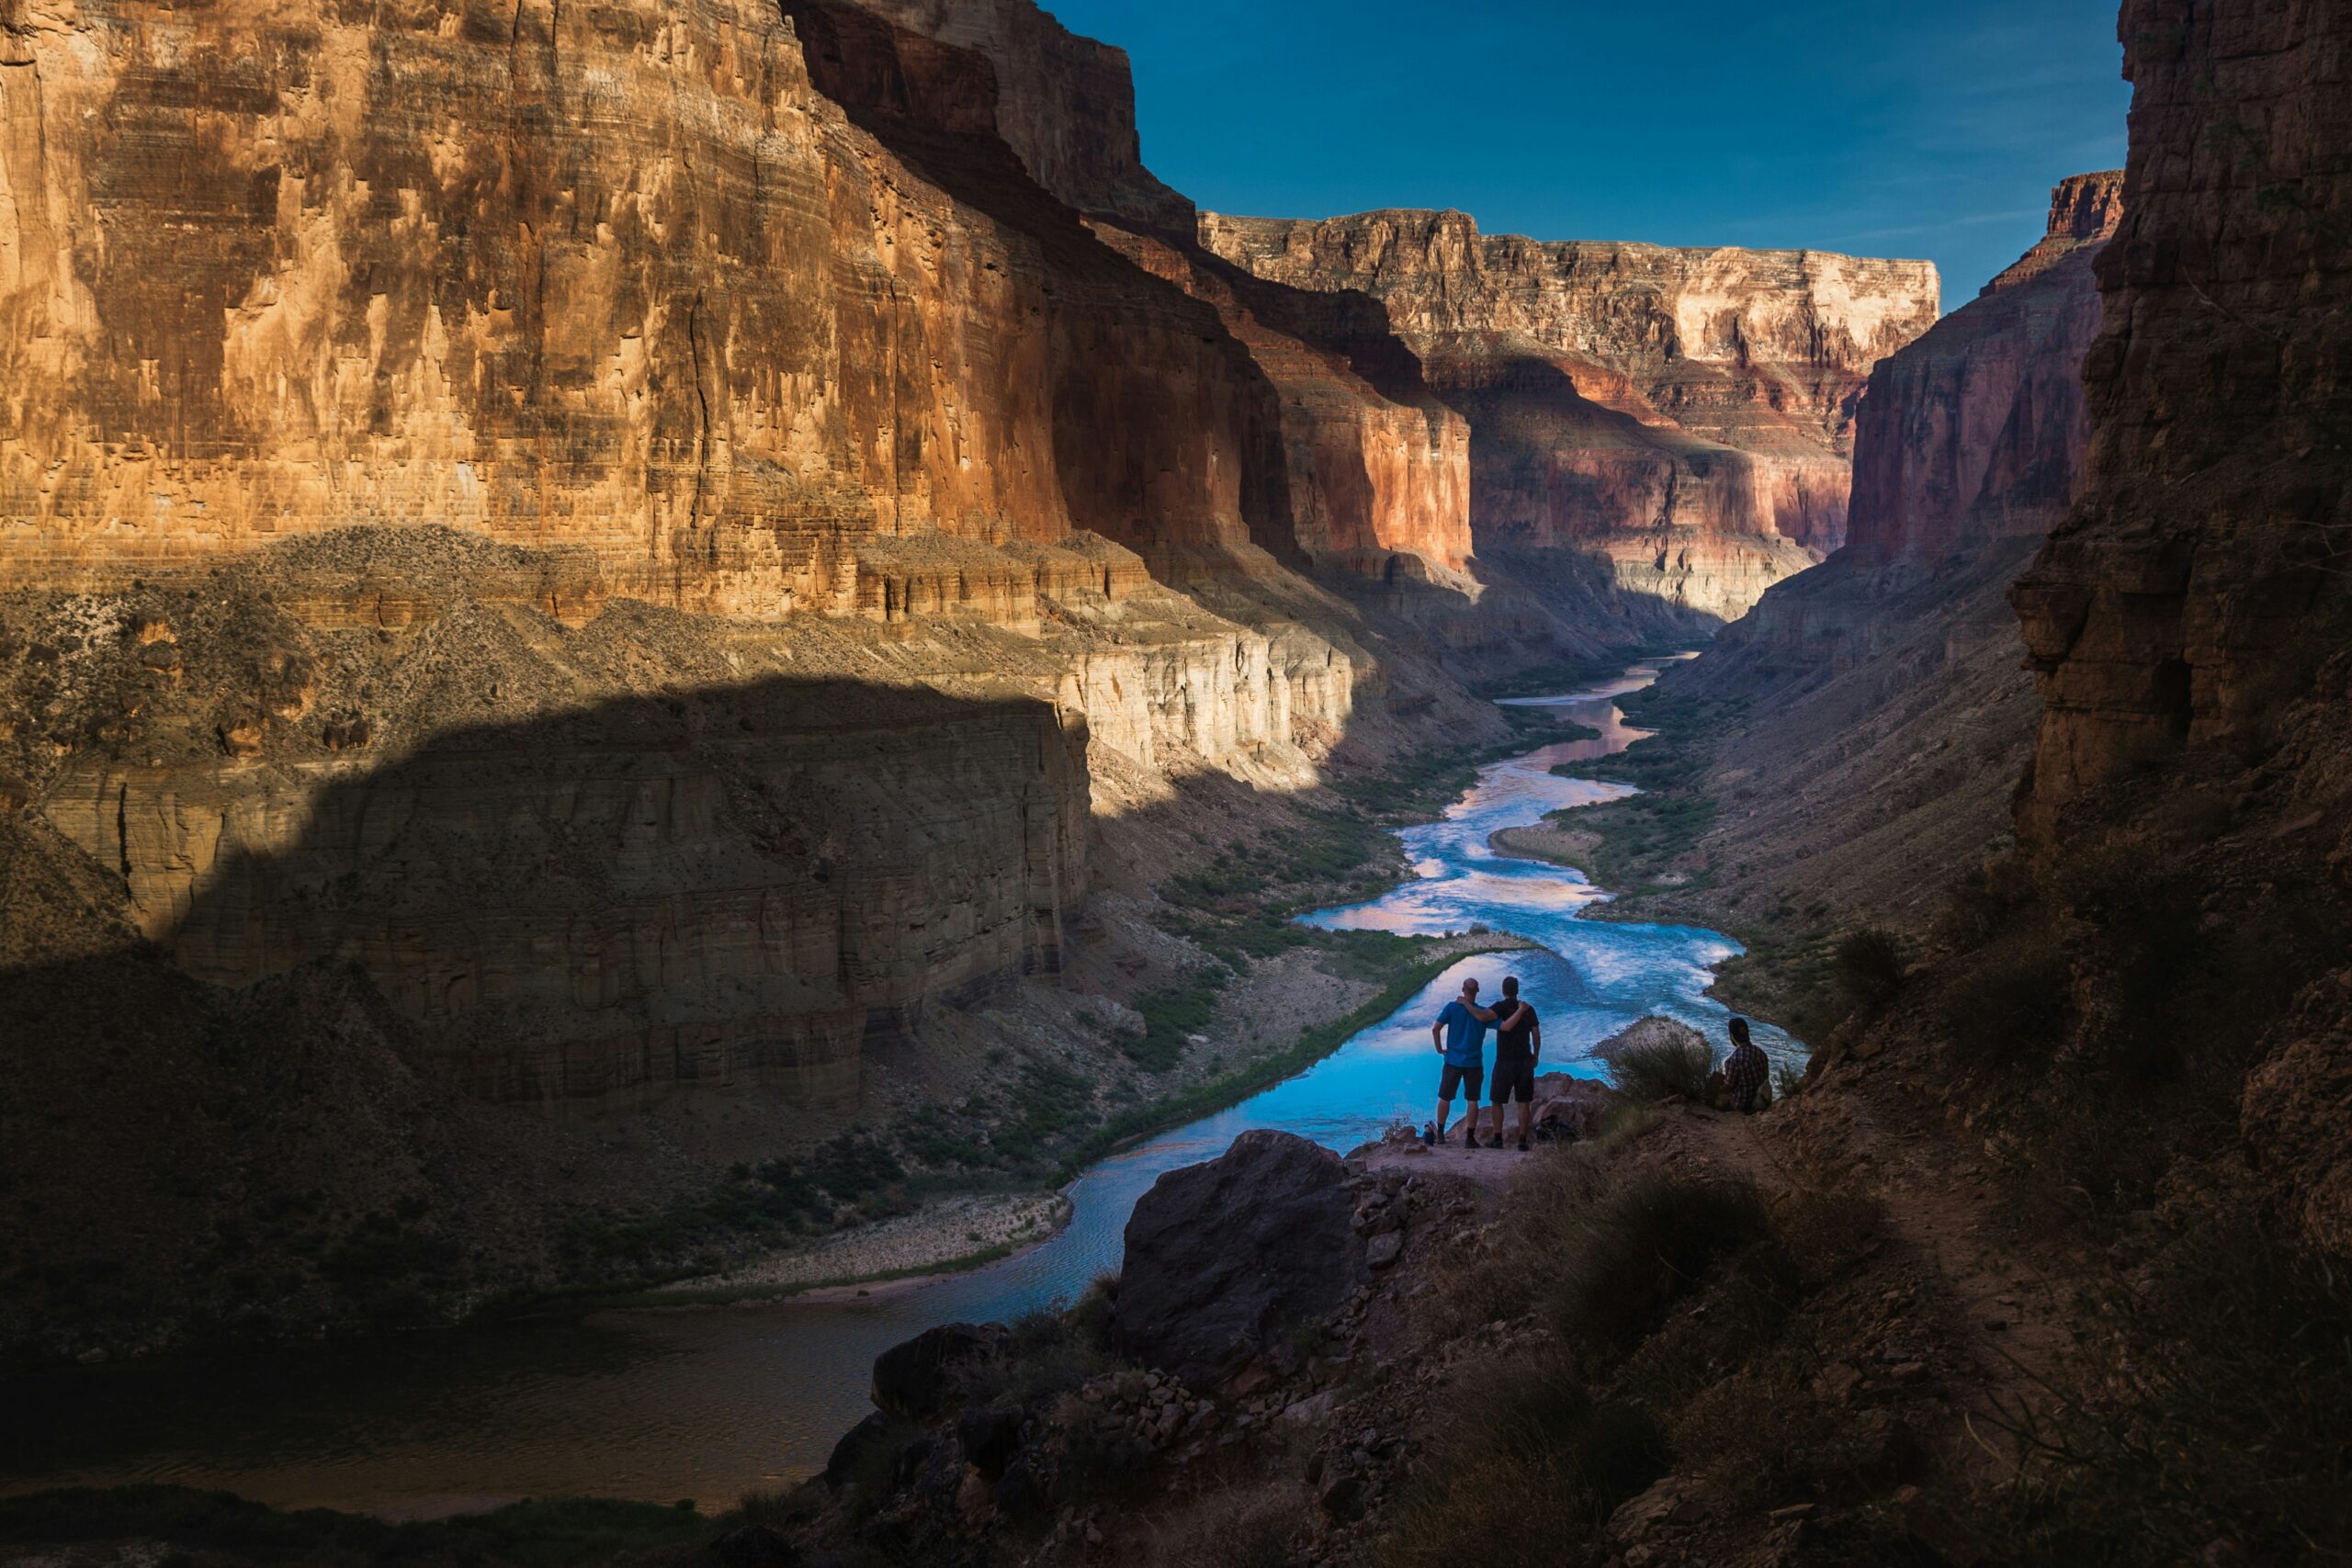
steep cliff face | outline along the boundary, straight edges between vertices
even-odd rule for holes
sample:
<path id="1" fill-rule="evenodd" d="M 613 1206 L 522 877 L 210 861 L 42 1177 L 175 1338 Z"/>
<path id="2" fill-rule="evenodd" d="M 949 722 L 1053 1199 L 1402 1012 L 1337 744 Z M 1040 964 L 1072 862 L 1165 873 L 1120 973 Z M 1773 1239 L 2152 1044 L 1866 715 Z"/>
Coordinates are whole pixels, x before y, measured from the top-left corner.
<path id="1" fill-rule="evenodd" d="M 1833 549 L 1843 536 L 1853 410 L 1870 367 L 1935 321 L 1938 285 L 1932 265 L 1804 253 L 1690 250 L 1481 236 L 1465 214 L 1390 210 L 1315 222 L 1201 216 L 1202 244 L 1261 277 L 1306 288 L 1357 290 L 1381 301 L 1437 391 L 1472 423 L 1472 530 L 1480 551 L 1563 547 L 1599 555 L 1624 588 L 1730 619 L 1768 585 Z"/>
<path id="2" fill-rule="evenodd" d="M 115 581 L 346 523 L 444 522 L 517 543 L 587 547 L 619 592 L 741 614 L 834 605 L 842 560 L 865 536 L 936 529 L 972 539 L 1050 538 L 1088 525 L 1158 552 L 1246 540 L 1249 484 L 1279 484 L 1273 412 L 1261 378 L 1210 311 L 1097 245 L 993 135 L 995 80 L 985 60 L 847 10 L 804 16 L 826 84 L 940 166 L 916 171 L 810 85 L 800 28 L 777 10 L 720 0 L 670 17 L 527 6 L 501 23 L 429 9 L 324 21 L 266 14 L 241 21 L 138 5 L 63 8 L 11 0 L 0 165 L 1 249 L 0 539 L 9 581 Z M 1117 411 L 1123 439 L 1099 439 L 1103 411 Z"/>
<path id="3" fill-rule="evenodd" d="M 1263 280 L 1209 255 L 1197 242 L 1193 207 L 1141 166 L 1131 81 L 1121 51 L 1071 34 L 1023 0 L 966 5 L 941 0 L 860 0 L 861 7 L 923 37 L 985 54 L 998 84 L 994 125 L 1040 186 L 1086 217 L 1094 233 L 1142 267 L 1211 306 L 1272 388 L 1280 410 L 1283 483 L 1253 493 L 1286 514 L 1285 540 L 1316 567 L 1377 582 L 1460 571 L 1468 558 L 1468 432 L 1460 416 L 1434 397 L 1378 304 L 1361 296 L 1299 289 Z"/>
<path id="4" fill-rule="evenodd" d="M 2347 505 L 2343 405 L 2352 313 L 2345 306 L 2346 179 L 2340 162 L 2352 114 L 2331 62 L 2351 27 L 2338 6 L 2306 2 L 2268 6 L 2259 14 L 2133 0 L 2122 17 L 2135 126 L 2122 229 L 2099 263 L 2109 324 L 2085 367 L 2096 432 L 2084 498 L 2018 585 L 2016 603 L 2041 682 L 2046 712 L 2023 823 L 2041 841 L 2058 838 L 2068 802 L 2143 761 L 2188 742 L 2253 738 L 2292 700 L 2306 695 L 2343 623 Z"/>
<path id="5" fill-rule="evenodd" d="M 2083 470 L 2087 425 L 2081 389 L 2083 359 L 2099 328 L 2100 305 L 2091 265 L 2120 221 L 2122 174 L 2119 171 L 2071 177 L 2053 190 L 2048 233 L 2030 253 L 1986 285 L 1981 295 L 1874 370 L 1859 415 L 1849 543 L 1856 565 L 1878 569 L 1902 562 L 1927 571 L 1998 538 L 2041 538 L 2065 515 Z"/>
<path id="6" fill-rule="evenodd" d="M 1106 217 L 1151 231 L 1184 234 L 1192 229 L 1195 209 L 1189 200 L 1157 179 L 1142 164 L 1131 73 L 1123 50 L 1071 33 L 1029 0 L 857 0 L 860 6 L 902 28 L 987 56 L 997 79 L 994 127 L 1036 183 L 1081 212 Z"/>
<path id="7" fill-rule="evenodd" d="M 2122 225 L 2098 263 L 2106 324 L 2085 366 L 2093 432 L 2082 498 L 2018 583 L 2013 596 L 2045 706 L 2031 770 L 2019 799 L 2018 828 L 2047 881 L 2090 881 L 2106 867 L 2180 865 L 2202 896 L 2199 958 L 2165 1000 L 2202 1027 L 2171 1047 L 2231 1087 L 2249 1065 L 2238 1107 L 2244 1159 L 2279 1217 L 2312 1247 L 2352 1257 L 2352 1178 L 2341 1045 L 2352 1019 L 2352 977 L 2342 965 L 2352 934 L 2352 101 L 2344 79 L 2352 14 L 2324 3 L 2183 5 L 2175 0 L 2129 0 L 2120 23 L 2135 97 Z M 2108 949 L 2133 953 L 2133 909 L 2113 903 L 2081 917 Z"/>
<path id="8" fill-rule="evenodd" d="M 2114 230 L 2121 175 L 2112 173 L 2071 177 L 2053 191 L 2047 236 L 1971 301 L 1874 368 L 1856 422 L 1853 500 L 1847 543 L 1825 563 L 1770 588 L 1699 660 L 1661 682 L 1665 694 L 1749 703 L 1759 721 L 1724 742 L 1716 767 L 1722 821 L 1708 840 L 1729 890 L 1922 930 L 1941 904 L 1943 882 L 1920 867 L 1972 867 L 2006 839 L 2009 795 L 2030 755 L 2038 710 L 2005 592 L 2036 542 L 2064 515 L 2081 475 L 2087 428 L 2079 369 L 2101 320 L 2093 261 Z"/>

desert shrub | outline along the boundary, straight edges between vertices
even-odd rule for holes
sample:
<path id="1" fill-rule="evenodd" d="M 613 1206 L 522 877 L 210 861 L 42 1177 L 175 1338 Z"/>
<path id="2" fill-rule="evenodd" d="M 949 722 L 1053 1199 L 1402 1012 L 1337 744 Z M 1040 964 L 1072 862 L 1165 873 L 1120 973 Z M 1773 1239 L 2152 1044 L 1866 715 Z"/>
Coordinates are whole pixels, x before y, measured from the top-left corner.
<path id="1" fill-rule="evenodd" d="M 1005 1401 L 1026 1406 L 1046 1403 L 1057 1395 L 1074 1392 L 1089 1379 L 1118 1364 L 1099 1341 L 1083 1332 L 1077 1315 L 1054 1305 L 1026 1313 L 1011 1324 L 1009 1336 L 997 1353 L 958 1368 L 955 1380 L 959 1397 L 968 1404 L 989 1404 Z"/>
<path id="2" fill-rule="evenodd" d="M 1121 1050 L 1138 1066 L 1150 1072 L 1163 1072 L 1175 1066 L 1190 1045 L 1190 1036 L 1208 1030 L 1213 1022 L 1217 995 L 1231 974 L 1220 965 L 1204 971 L 1197 971 L 1180 985 L 1154 989 L 1138 996 L 1133 1004 L 1146 1024 L 1143 1033 L 1121 1036 Z"/>
<path id="3" fill-rule="evenodd" d="M 1182 1507 L 1162 1520 L 1152 1535 L 1144 1559 L 1149 1568 L 1286 1568 L 1293 1559 L 1288 1537 L 1301 1520 L 1296 1502 L 1276 1488 L 1253 1491 L 1222 1487 Z"/>
<path id="4" fill-rule="evenodd" d="M 1870 1009 L 1883 1007 L 1901 990 L 1907 970 L 1901 943 L 1894 934 L 1880 928 L 1867 927 L 1850 932 L 1840 938 L 1833 950 L 1832 959 L 1838 987 L 1852 1007 Z"/>
<path id="5" fill-rule="evenodd" d="M 1734 1263 L 1763 1298 L 1785 1300 L 1795 1294 L 1794 1267 L 1770 1224 L 1764 1201 L 1753 1184 L 1743 1179 L 1686 1178 L 1655 1171 L 1634 1178 L 1593 1206 L 1577 1224 L 1555 1305 L 1557 1331 L 1567 1340 L 1611 1348 L 1628 1347 L 1654 1326 L 1666 1308 L 1700 1287 L 1716 1270 Z"/>
<path id="6" fill-rule="evenodd" d="M 1702 1389 L 1684 1405 L 1673 1423 L 1671 1438 L 1681 1467 L 1702 1473 L 1725 1495 L 1750 1506 L 1772 1506 L 1817 1488 L 1824 1472 L 1840 1469 L 1840 1432 L 1848 1424 L 1843 1416 L 1789 1378 L 1746 1370 Z"/>
<path id="7" fill-rule="evenodd" d="M 1775 1100 L 1784 1100 L 1793 1098 L 1804 1090 L 1805 1069 L 1804 1066 L 1786 1062 L 1774 1064 L 1772 1075 L 1772 1093 Z"/>
<path id="8" fill-rule="evenodd" d="M 1071 1334 L 1082 1344 L 1108 1351 L 1120 1278 L 1117 1272 L 1106 1270 L 1096 1277 L 1070 1308 L 1068 1314 Z"/>
<path id="9" fill-rule="evenodd" d="M 2013 855 L 1994 860 L 1965 874 L 1947 890 L 1945 906 L 1935 922 L 1935 934 L 1941 942 L 1964 950 L 1981 946 L 2016 919 L 2016 912 L 2034 900 L 2036 892 L 2030 872 L 2021 859 Z"/>
<path id="10" fill-rule="evenodd" d="M 1949 1049 L 1957 1065 L 1981 1064 L 2000 1068 L 2051 1059 L 2064 1039 L 2073 1010 L 2071 964 L 2051 932 L 2038 928 L 2014 933 L 1977 953 L 1945 987 L 1937 1007 Z"/>
<path id="11" fill-rule="evenodd" d="M 1081 1507 L 1117 1503 L 1135 1496 L 1148 1476 L 1149 1450 L 1119 1428 L 1089 1419 L 1092 1410 L 1073 1399 L 1063 1402 L 1068 1414 L 1058 1452 L 1054 1460 L 1050 1494 L 1057 1507 Z"/>
<path id="12" fill-rule="evenodd" d="M 1657 1100 L 1679 1095 L 1692 1100 L 1703 1100 L 1715 1060 L 1712 1048 L 1702 1039 L 1658 1041 L 1628 1047 L 1617 1053 L 1610 1062 L 1611 1083 L 1622 1093 L 1642 1100 Z"/>
<path id="13" fill-rule="evenodd" d="M 1385 1568 L 1436 1568 L 1463 1561 L 1534 1568 L 1562 1562 L 1559 1530 L 1580 1524 L 1595 1530 L 1616 1506 L 1651 1485 L 1669 1466 L 1672 1451 L 1656 1424 L 1641 1412 L 1622 1404 L 1598 1404 L 1563 1360 L 1551 1360 L 1503 1398 L 1500 1409 L 1484 1408 L 1443 1431 L 1431 1461 L 1419 1472 L 1391 1517 L 1374 1559 Z M 1497 1506 L 1497 1498 L 1543 1498 L 1549 1529 L 1532 1529 L 1524 1509 Z"/>

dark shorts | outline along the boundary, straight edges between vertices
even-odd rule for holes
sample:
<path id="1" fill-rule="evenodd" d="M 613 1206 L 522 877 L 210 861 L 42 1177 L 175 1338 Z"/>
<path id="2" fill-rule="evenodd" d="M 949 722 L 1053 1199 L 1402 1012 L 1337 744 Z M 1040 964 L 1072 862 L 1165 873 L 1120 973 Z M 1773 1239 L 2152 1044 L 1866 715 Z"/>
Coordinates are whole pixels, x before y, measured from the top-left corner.
<path id="1" fill-rule="evenodd" d="M 1484 1076 L 1484 1062 L 1474 1062 L 1464 1066 L 1449 1063 L 1442 1068 L 1439 1096 L 1441 1100 L 1453 1100 L 1458 1088 L 1464 1089 L 1464 1097 L 1475 1104 L 1478 1099 Z"/>
<path id="2" fill-rule="evenodd" d="M 1494 1066 L 1489 1090 L 1491 1105 L 1502 1105 L 1507 1100 L 1514 1100 L 1521 1104 L 1531 1103 L 1533 1097 L 1534 1060 L 1532 1054 L 1498 1054 Z"/>

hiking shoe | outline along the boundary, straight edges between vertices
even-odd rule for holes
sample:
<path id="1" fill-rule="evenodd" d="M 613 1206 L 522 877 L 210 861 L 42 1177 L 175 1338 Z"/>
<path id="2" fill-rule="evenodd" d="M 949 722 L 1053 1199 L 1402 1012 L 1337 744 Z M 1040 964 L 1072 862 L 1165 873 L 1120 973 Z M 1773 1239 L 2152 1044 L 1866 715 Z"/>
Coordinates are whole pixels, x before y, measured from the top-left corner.
<path id="1" fill-rule="evenodd" d="M 1516 1146 L 1519 1152 L 1530 1152 L 1530 1144 L 1526 1137 L 1521 1137 Z"/>
<path id="2" fill-rule="evenodd" d="M 1479 1146 L 1477 1136 L 1474 1132 L 1466 1132 L 1464 1135 L 1464 1148 L 1475 1149 Z"/>

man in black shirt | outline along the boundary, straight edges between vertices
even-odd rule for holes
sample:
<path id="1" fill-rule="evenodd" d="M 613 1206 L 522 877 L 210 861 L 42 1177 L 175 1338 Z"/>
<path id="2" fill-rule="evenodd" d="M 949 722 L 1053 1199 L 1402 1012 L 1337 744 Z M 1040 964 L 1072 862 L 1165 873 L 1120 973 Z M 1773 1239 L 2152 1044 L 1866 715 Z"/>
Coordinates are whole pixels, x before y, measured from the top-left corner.
<path id="1" fill-rule="evenodd" d="M 1510 976 L 1502 982 L 1502 996 L 1495 1013 L 1496 1046 L 1489 1095 L 1493 1111 L 1492 1144 L 1501 1145 L 1505 1102 L 1515 1098 L 1519 1108 L 1519 1149 L 1524 1153 L 1529 1147 L 1532 1113 L 1533 1080 L 1541 1046 L 1540 1022 L 1535 1010 L 1520 998 L 1518 977 Z"/>

